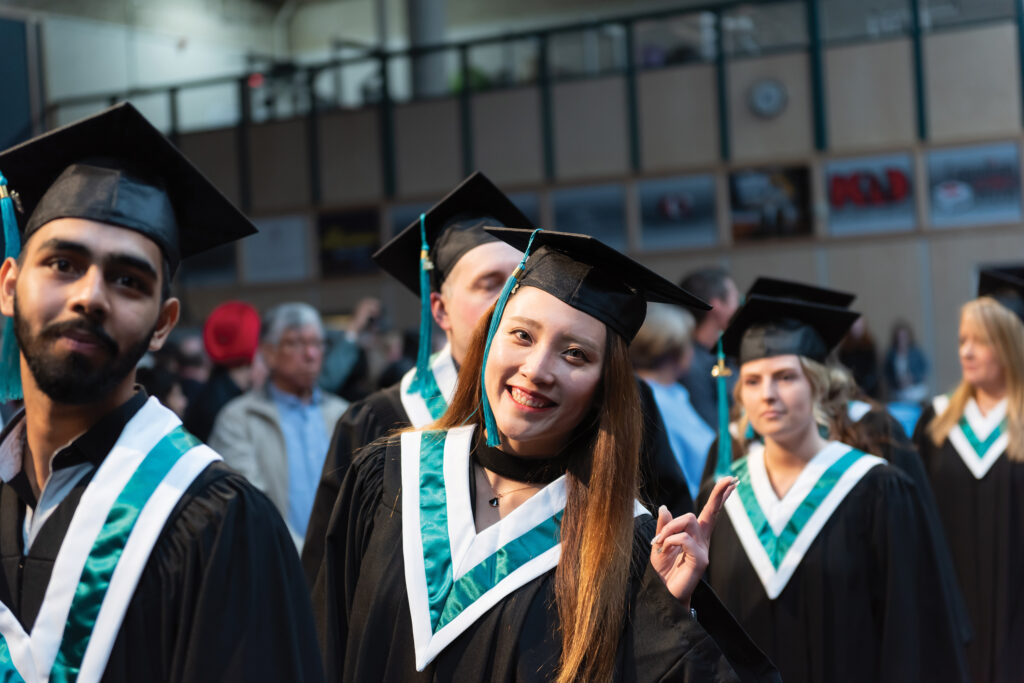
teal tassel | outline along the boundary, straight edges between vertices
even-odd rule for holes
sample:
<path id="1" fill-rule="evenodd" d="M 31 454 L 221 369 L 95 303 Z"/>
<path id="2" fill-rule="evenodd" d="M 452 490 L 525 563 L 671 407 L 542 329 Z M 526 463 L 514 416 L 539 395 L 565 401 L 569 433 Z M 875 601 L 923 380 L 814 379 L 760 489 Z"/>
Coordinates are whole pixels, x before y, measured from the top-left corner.
<path id="1" fill-rule="evenodd" d="M 718 451 L 715 472 L 716 479 L 731 475 L 732 453 L 732 443 L 729 431 L 729 414 L 727 377 L 731 374 L 725 363 L 725 358 L 721 338 L 718 339 L 717 346 L 717 355 L 718 361 L 713 370 L 713 374 L 716 379 L 718 399 L 718 415 L 719 419 L 718 432 Z"/>
<path id="2" fill-rule="evenodd" d="M 421 313 L 416 371 L 410 390 L 425 397 L 429 386 L 430 363 L 432 328 L 432 318 L 430 302 L 430 278 L 429 271 L 434 268 L 429 255 L 429 246 L 426 239 L 425 220 L 425 214 L 420 213 L 421 250 L 419 266 Z"/>
<path id="3" fill-rule="evenodd" d="M 2 346 L 0 352 L 0 401 L 21 399 L 23 395 L 20 374 L 20 353 L 15 339 L 13 319 L 7 318 L 4 323 Z M 0 219 L 2 217 L 4 245 L 4 258 L 17 258 L 21 250 L 21 246 L 13 200 L 8 189 L 7 179 L 0 172 Z"/>
<path id="4" fill-rule="evenodd" d="M 496 333 L 508 299 L 516 286 L 528 259 L 534 238 L 542 229 L 538 228 L 532 232 L 523 257 L 519 264 L 506 282 L 498 299 L 489 325 L 481 368 L 481 401 L 485 427 L 487 434 L 487 446 L 496 447 L 500 445 L 500 439 L 496 422 L 487 396 L 485 375 L 486 363 L 493 338 Z"/>

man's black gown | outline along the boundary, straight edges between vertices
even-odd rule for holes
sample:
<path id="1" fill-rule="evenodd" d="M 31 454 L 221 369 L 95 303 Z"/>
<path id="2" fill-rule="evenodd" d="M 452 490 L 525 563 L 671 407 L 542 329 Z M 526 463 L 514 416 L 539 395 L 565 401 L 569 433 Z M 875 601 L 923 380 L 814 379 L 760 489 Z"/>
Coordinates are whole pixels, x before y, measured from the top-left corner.
<path id="1" fill-rule="evenodd" d="M 925 431 L 935 415 L 935 409 L 929 405 L 922 414 L 913 436 L 932 486 L 974 632 L 967 654 L 972 680 L 990 682 L 1024 682 L 1024 463 L 1011 461 L 1004 452 L 980 481 L 972 474 L 948 439 L 937 448 Z"/>
<path id="2" fill-rule="evenodd" d="M 103 677 L 103 681 L 320 681 L 322 673 L 307 590 L 289 533 L 270 501 L 224 463 L 216 462 L 199 474 L 176 505 L 153 549 L 126 612 Z M 59 550 L 79 502 L 95 469 L 76 485 L 40 529 L 28 552 L 23 555 L 23 528 L 27 501 L 32 495 L 23 473 L 0 485 L 0 597 L 29 632 L 35 622 Z M 128 421 L 146 400 L 141 391 L 133 399 L 95 425 L 54 458 L 54 468 L 88 462 L 99 465 Z M 12 421 L 2 438 L 6 438 L 16 422 Z"/>
<path id="3" fill-rule="evenodd" d="M 323 557 L 324 539 L 333 507 L 349 464 L 360 449 L 383 436 L 412 426 L 401 401 L 399 384 L 395 384 L 350 405 L 337 423 L 325 461 L 315 497 L 302 552 L 302 563 L 309 585 L 313 585 Z M 654 507 L 665 504 L 675 516 L 694 511 L 694 506 L 685 477 L 671 449 L 666 430 L 650 389 L 645 382 L 638 380 L 637 385 L 644 421 L 643 440 L 641 450 L 641 499 Z"/>
<path id="4" fill-rule="evenodd" d="M 531 581 L 494 606 L 449 645 L 421 673 L 415 670 L 413 641 L 403 561 L 400 447 L 396 438 L 378 442 L 358 455 L 348 471 L 330 521 L 323 564 L 314 589 L 314 608 L 329 681 L 550 681 L 557 666 L 561 646 L 553 588 L 553 570 Z M 700 626 L 668 591 L 649 563 L 650 543 L 656 522 L 648 515 L 638 518 L 634 542 L 634 559 L 628 591 L 628 616 L 618 648 L 615 679 L 623 681 L 661 681 L 778 680 L 778 675 L 705 585 L 701 585 L 691 600 L 700 620 Z"/>
<path id="5" fill-rule="evenodd" d="M 786 683 L 848 681 L 852 682 L 965 681 L 967 671 L 955 615 L 947 599 L 924 509 L 909 478 L 892 466 L 878 465 L 870 469 L 841 502 L 811 544 L 780 595 L 771 600 L 746 553 L 728 514 L 720 515 L 710 547 L 710 565 L 705 578 L 754 641 L 776 665 Z M 701 491 L 701 501 L 710 494 L 710 482 Z"/>

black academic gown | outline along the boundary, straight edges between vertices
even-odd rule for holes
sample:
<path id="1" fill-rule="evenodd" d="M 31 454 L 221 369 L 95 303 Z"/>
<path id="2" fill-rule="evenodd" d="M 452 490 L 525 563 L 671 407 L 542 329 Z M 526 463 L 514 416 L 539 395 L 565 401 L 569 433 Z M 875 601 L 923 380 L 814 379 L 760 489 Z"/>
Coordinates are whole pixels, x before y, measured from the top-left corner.
<path id="1" fill-rule="evenodd" d="M 936 413 L 930 404 L 921 416 L 913 437 L 930 480 L 974 631 L 974 636 L 967 650 L 972 681 L 982 682 L 1024 682 L 1024 463 L 1011 461 L 1004 452 L 980 481 L 971 473 L 948 440 L 937 448 L 925 432 Z"/>
<path id="2" fill-rule="evenodd" d="M 561 643 L 554 597 L 554 571 L 532 580 L 493 607 L 449 645 L 421 672 L 415 671 L 413 640 L 403 564 L 400 447 L 395 439 L 379 442 L 359 455 L 348 471 L 335 507 L 327 536 L 323 565 L 314 588 L 314 603 L 328 681 L 547 681 L 553 678 L 559 660 Z M 628 615 L 617 650 L 615 681 L 661 681 L 778 680 L 778 675 L 705 585 L 700 585 L 691 602 L 701 622 L 695 622 L 650 567 L 648 558 L 655 522 L 648 514 L 637 519 L 634 543 L 634 561 L 627 593 Z"/>
<path id="3" fill-rule="evenodd" d="M 740 541 L 728 513 L 720 514 L 710 549 L 710 563 L 706 579 L 755 642 L 776 665 L 786 683 L 817 682 L 958 682 L 966 680 L 966 667 L 954 613 L 945 598 L 941 572 L 936 570 L 935 549 L 917 492 L 907 477 L 892 466 L 878 465 L 869 470 L 842 501 L 811 544 L 786 586 L 776 598 L 770 600 Z M 700 494 L 703 501 L 712 489 L 709 482 Z"/>
<path id="4" fill-rule="evenodd" d="M 411 423 L 401 401 L 400 388 L 397 383 L 352 404 L 337 423 L 325 461 L 315 497 L 302 552 L 302 563 L 309 585 L 313 585 L 323 557 L 324 539 L 333 507 L 346 471 L 354 455 L 364 446 L 390 433 L 410 427 Z M 684 475 L 672 451 L 664 424 L 650 389 L 643 380 L 636 380 L 644 420 L 641 453 L 641 499 L 655 509 L 664 503 L 675 516 L 694 511 L 694 504 Z"/>
<path id="5" fill-rule="evenodd" d="M 124 617 L 102 680 L 107 682 L 174 681 L 321 681 L 322 676 L 309 599 L 290 535 L 271 502 L 234 471 L 220 462 L 209 465 L 191 484 L 171 514 L 152 551 Z M 73 515 L 93 474 L 87 474 L 58 506 L 39 531 L 27 554 L 23 554 L 23 525 L 27 505 L 18 494 L 18 479 L 0 485 L 0 598 L 29 632 L 35 622 L 57 555 Z M 104 456 L 139 404 L 124 417 L 100 422 L 61 454 L 79 461 Z"/>
<path id="6" fill-rule="evenodd" d="M 940 517 L 937 502 L 916 447 L 908 438 L 899 422 L 882 407 L 873 407 L 856 422 L 856 428 L 870 434 L 876 443 L 881 444 L 876 454 L 904 473 L 914 485 L 921 503 L 931 538 L 947 601 L 954 615 L 962 643 L 966 644 L 971 640 L 973 632 L 964 597 L 957 579 L 952 557 Z M 714 479 L 718 453 L 718 440 L 711 447 L 703 475 L 702 487 Z M 733 442 L 733 459 L 739 458 L 739 447 Z"/>

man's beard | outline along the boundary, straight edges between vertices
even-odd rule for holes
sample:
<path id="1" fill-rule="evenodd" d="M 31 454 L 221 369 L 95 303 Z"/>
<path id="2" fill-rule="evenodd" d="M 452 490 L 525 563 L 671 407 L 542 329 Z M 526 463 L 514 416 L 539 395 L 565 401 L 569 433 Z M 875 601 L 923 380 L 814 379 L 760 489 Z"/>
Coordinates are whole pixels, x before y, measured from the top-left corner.
<path id="1" fill-rule="evenodd" d="M 50 324 L 33 337 L 26 321 L 22 318 L 15 297 L 14 306 L 14 327 L 16 340 L 37 386 L 51 399 L 58 403 L 81 405 L 102 401 L 131 373 L 147 350 L 156 328 L 156 324 L 139 342 L 122 351 L 101 325 L 85 318 Z M 101 346 L 105 347 L 109 355 L 107 359 L 96 362 L 81 354 L 73 352 L 63 356 L 56 355 L 50 349 L 53 343 L 70 330 L 80 330 L 93 335 Z"/>

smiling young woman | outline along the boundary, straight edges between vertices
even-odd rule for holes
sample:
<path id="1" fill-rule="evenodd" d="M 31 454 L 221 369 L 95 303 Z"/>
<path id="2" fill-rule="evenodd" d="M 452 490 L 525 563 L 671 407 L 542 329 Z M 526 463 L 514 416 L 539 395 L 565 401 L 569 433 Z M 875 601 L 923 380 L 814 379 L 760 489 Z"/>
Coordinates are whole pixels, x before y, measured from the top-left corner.
<path id="1" fill-rule="evenodd" d="M 750 295 L 723 335 L 724 353 L 737 357 L 741 366 L 735 396 L 743 414 L 740 426 L 750 426 L 758 438 L 749 437 L 744 429 L 734 437 L 735 456 L 726 475 L 738 479 L 737 495 L 729 498 L 710 553 L 707 580 L 755 641 L 775 663 L 785 681 L 827 681 L 966 680 L 958 618 L 946 585 L 941 555 L 917 489 L 899 469 L 837 438 L 835 418 L 847 410 L 842 376 L 831 371 L 824 361 L 859 315 L 845 308 L 783 296 L 777 297 Z M 712 482 L 707 482 L 703 496 L 710 494 Z"/>
<path id="2" fill-rule="evenodd" d="M 1024 324 L 1019 317 L 1024 311 L 1024 281 L 996 272 L 983 273 L 979 297 L 962 306 L 959 335 L 959 355 L 963 379 L 952 393 L 936 396 L 920 417 L 914 437 L 932 487 L 975 635 L 966 649 L 971 679 L 1001 682 L 1024 680 L 1024 662 L 1018 645 L 1024 641 L 1024 596 L 1019 578 L 1024 571 L 1024 523 L 1024 393 Z"/>
<path id="3" fill-rule="evenodd" d="M 573 681 L 578 680 L 777 680 L 777 674 L 701 581 L 714 520 L 734 482 L 722 480 L 699 517 L 691 514 L 674 519 L 663 509 L 656 520 L 636 501 L 642 424 L 627 344 L 642 323 L 647 299 L 699 306 L 701 301 L 586 235 L 538 232 L 530 250 L 531 231 L 487 229 L 528 254 L 497 302 L 480 323 L 461 368 L 458 386 L 446 413 L 434 424 L 377 442 L 356 459 L 341 490 L 314 593 L 328 678 L 343 680 Z"/>

